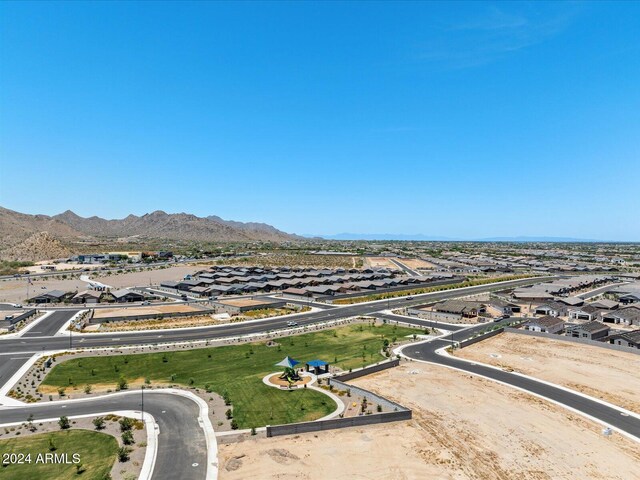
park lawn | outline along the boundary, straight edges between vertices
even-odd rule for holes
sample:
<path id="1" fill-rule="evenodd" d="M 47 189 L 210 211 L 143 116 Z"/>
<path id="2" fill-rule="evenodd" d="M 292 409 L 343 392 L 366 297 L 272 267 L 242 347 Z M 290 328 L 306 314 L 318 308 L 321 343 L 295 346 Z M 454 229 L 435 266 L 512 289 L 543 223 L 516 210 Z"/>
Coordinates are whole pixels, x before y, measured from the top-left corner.
<path id="1" fill-rule="evenodd" d="M 82 389 L 86 385 L 115 388 L 121 376 L 132 386 L 148 380 L 153 384 L 178 384 L 212 390 L 222 396 L 227 391 L 232 403 L 234 417 L 240 429 L 318 419 L 334 411 L 336 407 L 334 401 L 320 392 L 308 389 L 286 391 L 263 385 L 262 378 L 269 373 L 283 370 L 273 365 L 288 355 L 301 362 L 317 359 L 325 360 L 346 370 L 383 360 L 381 352 L 384 337 L 389 340 L 421 332 L 412 328 L 388 325 L 370 326 L 365 323 L 277 339 L 279 347 L 267 347 L 264 342 L 231 346 L 213 347 L 171 352 L 78 358 L 70 359 L 55 366 L 42 382 L 41 389 L 45 393 L 61 387 Z"/>
<path id="2" fill-rule="evenodd" d="M 76 478 L 93 479 L 99 480 L 105 477 L 110 471 L 117 457 L 118 443 L 115 437 L 107 434 L 85 430 L 65 430 L 0 440 L 0 454 L 10 453 L 23 454 L 31 454 L 31 464 L 12 464 L 0 467 L 0 477 L 4 480 L 44 479 L 51 480 L 67 480 Z M 58 455 L 67 454 L 70 463 L 72 459 L 72 455 L 76 453 L 80 455 L 80 461 L 85 471 L 78 475 L 75 464 L 35 463 L 39 454 L 43 455 L 53 453 Z M 49 438 L 53 440 L 56 450 L 51 452 L 49 448 Z"/>

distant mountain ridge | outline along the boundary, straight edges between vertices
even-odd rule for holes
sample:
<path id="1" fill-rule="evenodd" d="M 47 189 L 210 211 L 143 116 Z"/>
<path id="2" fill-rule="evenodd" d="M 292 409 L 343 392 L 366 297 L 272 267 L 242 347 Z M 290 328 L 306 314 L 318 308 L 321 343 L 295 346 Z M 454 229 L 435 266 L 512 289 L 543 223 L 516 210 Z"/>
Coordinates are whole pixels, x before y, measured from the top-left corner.
<path id="1" fill-rule="evenodd" d="M 474 238 L 459 238 L 440 236 L 432 236 L 421 234 L 393 234 L 389 233 L 373 234 L 342 233 L 329 235 L 308 234 L 304 237 L 311 238 L 320 238 L 329 240 L 378 241 L 440 241 L 444 242 L 451 241 L 484 242 L 501 242 L 524 243 L 528 242 L 553 243 L 584 243 L 603 242 L 602 240 L 586 239 L 566 237 L 526 236 L 502 237 Z"/>
<path id="2" fill-rule="evenodd" d="M 137 236 L 142 238 L 187 241 L 238 242 L 266 241 L 281 242 L 297 240 L 303 238 L 279 230 L 272 226 L 261 223 L 247 223 L 223 220 L 217 216 L 201 217 L 185 213 L 170 214 L 163 211 L 156 211 L 140 216 L 130 215 L 122 219 L 105 219 L 95 216 L 84 218 L 69 210 L 55 216 L 25 214 L 0 207 L 0 233 L 2 237 L 2 248 L 15 244 L 36 233 L 46 231 L 54 238 L 76 240 L 82 238 L 119 238 Z"/>

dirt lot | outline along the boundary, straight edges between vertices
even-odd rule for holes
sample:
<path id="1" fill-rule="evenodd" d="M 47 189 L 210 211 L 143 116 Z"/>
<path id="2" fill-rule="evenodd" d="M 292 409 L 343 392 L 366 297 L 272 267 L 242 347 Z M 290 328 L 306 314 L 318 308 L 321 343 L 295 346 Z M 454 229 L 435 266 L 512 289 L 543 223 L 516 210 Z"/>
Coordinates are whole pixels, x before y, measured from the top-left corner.
<path id="1" fill-rule="evenodd" d="M 94 318 L 104 318 L 118 316 L 130 316 L 143 315 L 158 314 L 180 312 L 197 312 L 202 310 L 192 306 L 181 304 L 175 305 L 165 305 L 141 307 L 111 308 L 107 308 L 95 309 Z"/>
<path id="2" fill-rule="evenodd" d="M 395 264 L 387 257 L 364 257 L 365 263 L 365 267 L 374 268 L 379 268 L 398 269 L 399 267 Z"/>
<path id="3" fill-rule="evenodd" d="M 196 273 L 194 272 L 207 268 L 204 266 L 185 266 L 181 265 L 160 269 L 155 269 L 148 271 L 125 273 L 126 274 L 99 275 L 91 278 L 111 286 L 120 288 L 125 287 L 150 285 L 150 283 L 157 284 L 162 281 L 176 280 L 180 280 L 186 275 Z"/>
<path id="4" fill-rule="evenodd" d="M 430 269 L 435 268 L 435 266 L 429 262 L 419 259 L 401 259 L 400 261 L 407 266 L 412 269 Z"/>
<path id="5" fill-rule="evenodd" d="M 76 273 L 73 279 L 34 278 L 29 286 L 25 278 L 0 281 L 0 302 L 25 303 L 28 290 L 30 298 L 48 290 L 79 291 L 86 290 L 89 284 L 79 279 L 80 273 Z M 203 268 L 202 266 L 176 266 L 167 268 L 147 271 L 108 275 L 103 272 L 83 272 L 83 274 L 90 275 L 91 279 L 96 280 L 110 286 L 118 288 L 149 285 L 150 281 L 153 285 L 166 280 L 178 280 Z M 72 275 L 60 271 L 60 275 Z"/>
<path id="6" fill-rule="evenodd" d="M 358 385 L 388 396 L 415 410 L 412 421 L 267 439 L 254 439 L 232 444 L 219 443 L 220 475 L 221 480 L 246 479 L 419 479 L 426 478 L 449 479 L 533 479 L 614 479 L 625 480 L 640 479 L 640 450 L 637 444 L 617 434 L 607 438 L 601 436 L 601 427 L 561 408 L 501 385 L 445 368 L 410 362 L 396 368 L 357 380 Z"/>
<path id="7" fill-rule="evenodd" d="M 528 336 L 511 333 L 504 333 L 460 350 L 455 354 L 461 357 L 496 366 L 510 367 L 516 371 L 571 388 L 636 412 L 640 413 L 640 381 L 637 381 L 640 368 L 640 355 L 562 341 Z"/>

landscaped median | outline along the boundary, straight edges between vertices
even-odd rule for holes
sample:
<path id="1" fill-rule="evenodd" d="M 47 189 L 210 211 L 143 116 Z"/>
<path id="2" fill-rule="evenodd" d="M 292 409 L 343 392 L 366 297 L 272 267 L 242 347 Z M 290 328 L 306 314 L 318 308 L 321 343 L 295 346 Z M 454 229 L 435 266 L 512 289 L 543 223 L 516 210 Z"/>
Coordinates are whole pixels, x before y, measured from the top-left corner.
<path id="1" fill-rule="evenodd" d="M 41 394 L 58 394 L 61 389 L 76 396 L 87 389 L 91 392 L 139 387 L 146 384 L 147 388 L 177 385 L 217 394 L 226 400 L 233 428 L 249 428 L 313 420 L 326 416 L 336 410 L 335 402 L 326 395 L 313 389 L 280 390 L 266 386 L 262 381 L 263 376 L 278 370 L 274 365 L 287 355 L 304 362 L 314 359 L 322 359 L 344 371 L 384 360 L 383 350 L 404 337 L 420 332 L 415 328 L 361 323 L 343 327 L 275 339 L 268 342 L 141 354 L 73 357 L 56 365 L 43 380 L 39 388 Z"/>
<path id="2" fill-rule="evenodd" d="M 455 289 L 476 286 L 485 285 L 500 282 L 539 277 L 539 275 L 530 275 L 525 274 L 521 275 L 516 275 L 470 280 L 454 284 L 450 284 L 406 290 L 366 295 L 358 297 L 338 299 L 333 301 L 332 304 L 343 305 L 389 299 L 413 295 L 417 295 Z"/>

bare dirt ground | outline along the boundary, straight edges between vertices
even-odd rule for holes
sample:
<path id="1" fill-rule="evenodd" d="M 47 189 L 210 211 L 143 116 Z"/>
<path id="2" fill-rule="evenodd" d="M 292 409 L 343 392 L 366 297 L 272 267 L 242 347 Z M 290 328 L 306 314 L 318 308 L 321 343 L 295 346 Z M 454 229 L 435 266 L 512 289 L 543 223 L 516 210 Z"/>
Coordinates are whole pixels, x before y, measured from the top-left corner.
<path id="1" fill-rule="evenodd" d="M 391 262 L 390 258 L 386 257 L 364 257 L 365 264 L 370 268 L 379 268 L 398 269 L 398 266 Z"/>
<path id="2" fill-rule="evenodd" d="M 607 438 L 601 435 L 601 427 L 559 407 L 490 381 L 440 367 L 410 361 L 397 368 L 359 379 L 354 383 L 411 407 L 414 411 L 412 421 L 289 436 L 260 439 L 252 438 L 240 443 L 224 444 L 224 439 L 219 439 L 220 478 L 224 480 L 243 479 L 419 479 L 425 478 L 507 480 L 593 479 L 626 480 L 640 479 L 640 449 L 637 444 L 617 434 Z"/>
<path id="3" fill-rule="evenodd" d="M 179 312 L 198 312 L 202 309 L 183 304 L 177 304 L 175 305 L 163 305 L 142 307 L 142 306 L 135 307 L 107 308 L 95 309 L 94 318 L 104 318 L 118 316 L 131 316 L 142 315 L 161 314 Z"/>
<path id="4" fill-rule="evenodd" d="M 77 279 L 69 279 L 65 280 L 51 279 L 46 280 L 34 279 L 31 285 L 28 284 L 26 279 L 12 279 L 8 280 L 0 281 L 0 302 L 22 303 L 26 303 L 26 299 L 30 298 L 50 290 L 60 290 L 72 292 L 77 290 L 79 291 L 87 289 L 87 283 Z M 44 285 L 45 289 L 41 288 Z"/>
<path id="5" fill-rule="evenodd" d="M 189 275 L 206 268 L 206 266 L 190 266 L 180 265 L 159 269 L 155 269 L 147 271 L 108 275 L 102 274 L 91 275 L 91 278 L 111 286 L 119 288 L 135 286 L 147 286 L 150 284 L 157 284 L 162 281 L 177 280 L 181 280 L 185 275 Z"/>
<path id="6" fill-rule="evenodd" d="M 640 381 L 637 380 L 640 369 L 640 355 L 558 340 L 521 335 L 513 333 L 504 333 L 457 351 L 456 355 L 468 359 L 496 366 L 513 368 L 517 372 L 529 375 L 576 390 L 635 412 L 640 413 Z"/>
<path id="7" fill-rule="evenodd" d="M 412 269 L 432 269 L 436 267 L 429 262 L 419 259 L 400 259 L 401 263 L 405 264 L 407 266 Z"/>
<path id="8" fill-rule="evenodd" d="M 25 303 L 27 296 L 32 297 L 40 294 L 48 290 L 59 290 L 71 292 L 84 290 L 88 288 L 88 284 L 79 278 L 80 274 L 76 272 L 71 279 L 48 278 L 34 278 L 30 286 L 25 278 L 19 278 L 0 281 L 0 302 Z M 104 272 L 82 272 L 92 279 L 113 287 L 118 288 L 149 285 L 150 281 L 153 285 L 166 280 L 178 280 L 206 267 L 200 266 L 185 266 L 181 265 L 160 269 L 153 269 L 148 271 L 123 273 L 110 275 Z M 72 276 L 60 271 L 60 275 Z"/>

